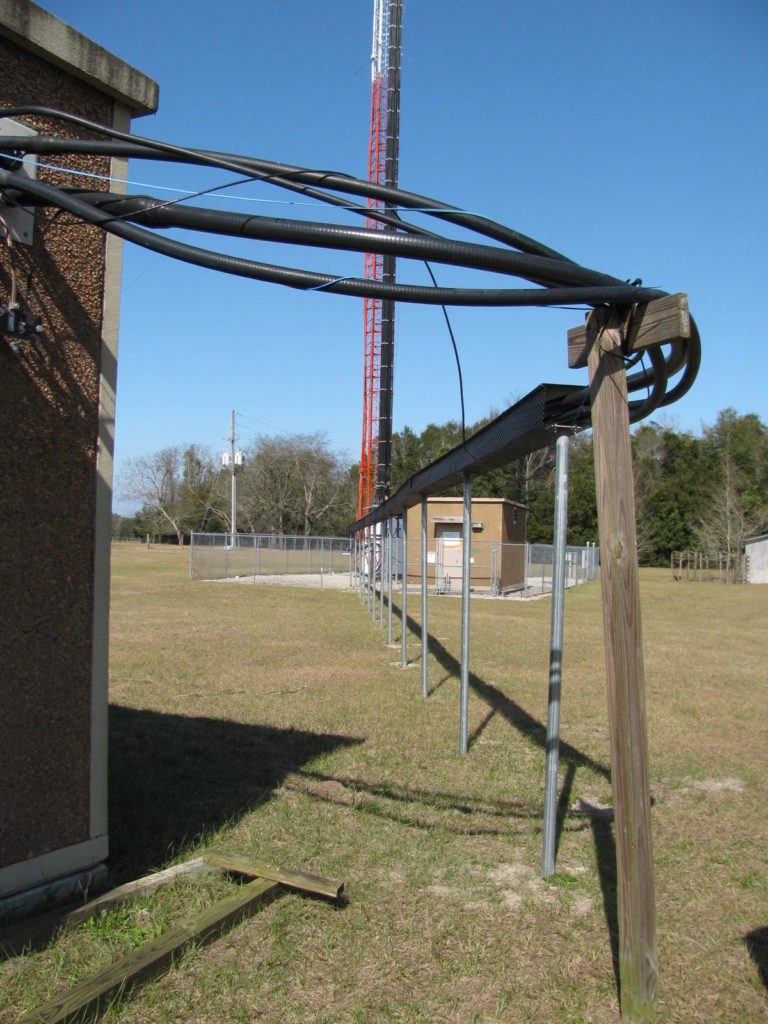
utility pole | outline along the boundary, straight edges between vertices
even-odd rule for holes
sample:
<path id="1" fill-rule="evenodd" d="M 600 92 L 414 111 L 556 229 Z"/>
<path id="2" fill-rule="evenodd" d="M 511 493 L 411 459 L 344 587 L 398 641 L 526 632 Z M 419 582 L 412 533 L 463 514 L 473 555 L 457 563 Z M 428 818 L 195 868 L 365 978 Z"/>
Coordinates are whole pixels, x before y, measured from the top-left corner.
<path id="1" fill-rule="evenodd" d="M 244 464 L 244 452 L 236 449 L 235 409 L 232 413 L 230 442 L 232 451 L 222 453 L 222 465 L 231 469 L 231 546 L 234 547 L 236 543 L 237 528 L 236 517 L 236 468 Z"/>
<path id="2" fill-rule="evenodd" d="M 232 410 L 231 431 L 231 520 L 232 539 L 231 544 L 234 549 L 237 530 L 236 521 L 236 471 L 235 458 L 236 454 L 235 447 L 235 409 Z"/>

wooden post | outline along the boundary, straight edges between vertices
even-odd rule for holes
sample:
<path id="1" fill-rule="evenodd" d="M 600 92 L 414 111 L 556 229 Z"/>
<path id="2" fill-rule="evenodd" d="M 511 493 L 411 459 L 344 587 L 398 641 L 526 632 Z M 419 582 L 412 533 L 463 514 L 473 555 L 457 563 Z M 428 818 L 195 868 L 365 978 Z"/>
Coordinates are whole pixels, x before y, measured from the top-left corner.
<path id="1" fill-rule="evenodd" d="M 601 575 L 617 857 L 620 994 L 622 1018 L 635 1024 L 647 1024 L 656 1020 L 656 997 L 658 976 L 645 699 L 633 482 L 622 319 L 614 312 L 600 307 L 590 314 L 587 324 L 594 452 L 601 560 Z"/>

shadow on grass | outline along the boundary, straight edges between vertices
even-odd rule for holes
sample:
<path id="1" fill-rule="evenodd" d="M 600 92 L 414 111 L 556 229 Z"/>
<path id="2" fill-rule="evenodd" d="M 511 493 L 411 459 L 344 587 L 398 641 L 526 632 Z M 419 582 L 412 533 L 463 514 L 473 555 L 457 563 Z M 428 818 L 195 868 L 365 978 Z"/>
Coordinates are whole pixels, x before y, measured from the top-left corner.
<path id="1" fill-rule="evenodd" d="M 207 718 L 194 718 L 111 705 L 109 715 L 109 792 L 110 874 L 114 884 L 137 878 L 160 866 L 204 835 L 212 832 L 266 800 L 287 774 L 300 768 L 318 756 L 363 741 L 351 738 Z"/>
<path id="2" fill-rule="evenodd" d="M 556 816 L 555 857 L 557 856 L 562 835 L 565 825 L 565 820 L 570 807 L 572 790 L 576 772 L 576 767 L 573 762 L 569 762 L 566 767 L 566 773 L 557 803 Z"/>
<path id="3" fill-rule="evenodd" d="M 619 962 L 619 930 L 617 900 L 617 868 L 616 847 L 610 820 L 605 816 L 598 814 L 590 817 L 597 858 L 597 865 L 602 895 L 605 916 L 610 938 L 613 967 L 619 1001 L 621 1001 L 621 992 Z"/>
<path id="4" fill-rule="evenodd" d="M 754 930 L 746 935 L 744 939 L 751 957 L 757 967 L 762 983 L 768 992 L 768 927 L 763 927 Z"/>
<path id="5" fill-rule="evenodd" d="M 452 678 L 452 674 L 447 673 L 435 684 L 428 690 L 428 696 L 431 696 L 435 693 L 447 682 Z"/>
<path id="6" fill-rule="evenodd" d="M 418 830 L 432 830 L 439 828 L 447 832 L 464 835 L 511 835 L 536 829 L 541 816 L 541 807 L 512 800 L 494 800 L 389 783 L 385 784 L 356 777 L 327 774 L 309 769 L 298 769 L 294 774 L 305 780 L 305 785 L 288 784 L 315 799 L 342 806 L 350 807 L 364 813 Z M 582 820 L 576 820 L 569 831 L 583 831 L 588 825 Z"/>
<path id="7" fill-rule="evenodd" d="M 470 671 L 469 676 L 470 689 L 479 697 L 486 702 L 493 711 L 500 714 L 518 731 L 536 745 L 546 751 L 546 725 L 542 723 L 499 689 Z M 560 760 L 568 766 L 572 764 L 576 767 L 585 767 L 610 780 L 610 769 L 561 739 L 559 744 Z M 429 636 L 429 650 L 443 669 L 456 678 L 460 676 L 460 662 L 437 639 Z M 407 627 L 420 637 L 421 633 L 421 624 L 407 616 Z M 469 743 L 470 748 L 487 724 L 487 719 L 470 738 Z M 393 613 L 402 618 L 401 609 L 393 604 Z"/>
<path id="8" fill-rule="evenodd" d="M 616 848 L 610 821 L 598 816 L 590 815 L 606 921 L 610 938 L 613 965 L 618 994 L 620 999 L 619 958 L 619 938 L 616 885 L 617 875 Z M 546 752 L 546 726 L 499 689 L 470 671 L 469 676 L 470 689 L 488 704 L 492 713 L 499 713 L 519 732 Z M 587 768 L 609 780 L 611 776 L 609 768 L 561 739 L 559 743 L 559 761 L 565 768 L 565 780 L 558 800 L 556 850 L 559 846 L 568 813 L 575 774 L 579 767 Z M 460 662 L 438 641 L 430 636 L 429 650 L 444 670 L 458 678 L 460 674 Z M 407 616 L 408 628 L 421 636 L 421 625 Z M 487 716 L 470 739 L 470 747 L 489 722 Z M 402 611 L 393 605 L 393 611 L 402 619 Z M 540 818 L 543 814 L 543 809 L 537 807 L 536 812 Z"/>

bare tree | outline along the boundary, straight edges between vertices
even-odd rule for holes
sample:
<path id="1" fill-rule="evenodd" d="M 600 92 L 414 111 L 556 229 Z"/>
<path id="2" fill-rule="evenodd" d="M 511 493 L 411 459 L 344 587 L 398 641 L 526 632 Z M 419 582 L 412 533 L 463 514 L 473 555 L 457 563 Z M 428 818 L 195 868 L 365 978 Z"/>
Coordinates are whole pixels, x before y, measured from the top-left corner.
<path id="1" fill-rule="evenodd" d="M 698 533 L 700 546 L 710 556 L 725 555 L 727 577 L 732 580 L 741 580 L 745 543 L 749 538 L 758 534 L 768 522 L 768 511 L 765 507 L 749 508 L 744 499 L 744 485 L 741 474 L 731 453 L 726 449 L 722 454 L 722 474 L 720 483 L 713 492 L 708 506 L 699 523 Z"/>
<path id="2" fill-rule="evenodd" d="M 245 468 L 241 476 L 238 491 L 238 506 L 251 530 L 282 534 L 291 530 L 290 523 L 296 485 L 294 451 L 290 438 L 278 437 L 274 438 L 260 437 L 255 446 L 248 454 Z"/>
<path id="3" fill-rule="evenodd" d="M 170 527 L 181 546 L 184 532 L 198 527 L 207 507 L 214 478 L 212 458 L 205 450 L 196 445 L 190 445 L 185 448 L 180 446 L 165 448 L 157 452 L 131 459 L 124 465 L 119 489 L 121 497 L 142 502 L 144 516 L 150 520 L 158 533 Z"/>
<path id="4" fill-rule="evenodd" d="M 327 532 L 329 525 L 341 530 L 354 516 L 354 490 L 348 470 L 340 456 L 330 450 L 326 436 L 321 433 L 308 435 L 291 435 L 279 437 L 260 437 L 248 455 L 238 488 L 238 505 L 245 521 L 252 530 L 279 533 L 293 532 L 298 533 Z"/>
<path id="5" fill-rule="evenodd" d="M 145 513 L 155 517 L 158 525 L 165 521 L 172 528 L 181 544 L 182 535 L 178 522 L 177 500 L 179 487 L 181 482 L 181 456 L 178 448 L 169 447 L 155 453 L 130 459 L 125 465 L 122 474 L 120 493 L 123 498 L 139 501 L 143 504 Z"/>
<path id="6" fill-rule="evenodd" d="M 299 487 L 296 494 L 297 502 L 296 512 L 303 521 L 303 531 L 306 536 L 312 533 L 315 527 L 343 507 L 348 498 L 349 488 L 349 476 L 337 457 L 329 451 L 327 439 L 324 435 L 318 433 L 311 435 L 297 435 L 294 457 Z"/>

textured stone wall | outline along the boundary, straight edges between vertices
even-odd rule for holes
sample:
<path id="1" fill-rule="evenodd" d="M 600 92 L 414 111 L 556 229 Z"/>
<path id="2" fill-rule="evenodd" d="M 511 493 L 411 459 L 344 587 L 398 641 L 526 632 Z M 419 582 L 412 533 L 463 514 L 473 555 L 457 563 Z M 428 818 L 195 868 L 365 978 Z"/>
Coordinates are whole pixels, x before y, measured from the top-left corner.
<path id="1" fill-rule="evenodd" d="M 17 354 L 0 338 L 0 589 L 3 621 L 0 630 L 0 778 L 2 782 L 2 812 L 0 816 L 0 867 L 88 840 L 90 820 L 91 669 L 93 598 L 93 535 L 98 417 L 99 360 L 104 282 L 104 235 L 66 215 L 43 209 L 36 214 L 34 246 L 0 246 L 0 298 L 7 301 L 14 277 L 20 302 L 44 320 L 44 341 Z M 111 124 L 112 102 L 95 90 L 0 37 L 0 105 L 35 104 L 55 107 Z M 106 190 L 108 183 L 41 168 L 40 181 Z M 108 176 L 110 162 L 86 157 L 55 158 L 55 163 Z M 23 118 L 35 130 L 62 135 L 73 131 L 67 126 L 37 118 Z"/>

